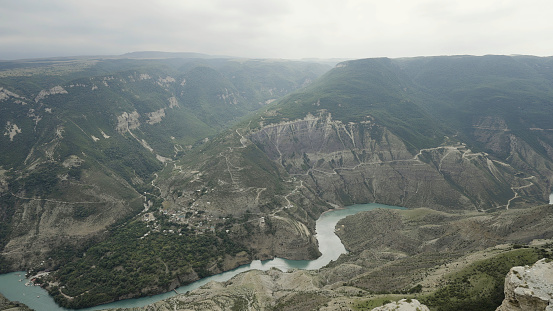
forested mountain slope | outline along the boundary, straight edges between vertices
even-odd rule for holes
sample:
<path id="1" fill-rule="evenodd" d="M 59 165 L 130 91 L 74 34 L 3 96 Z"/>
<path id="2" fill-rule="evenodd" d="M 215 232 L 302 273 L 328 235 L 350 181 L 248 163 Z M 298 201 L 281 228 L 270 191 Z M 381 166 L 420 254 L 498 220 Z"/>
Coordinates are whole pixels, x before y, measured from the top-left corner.
<path id="1" fill-rule="evenodd" d="M 27 60 L 0 63 L 0 122 L 2 129 L 0 137 L 0 216 L 1 222 L 0 245 L 3 270 L 28 268 L 47 258 L 54 258 L 50 265 L 62 262 L 99 240 L 109 226 L 120 224 L 149 206 L 162 203 L 154 197 L 156 191 L 151 182 L 155 172 L 174 159 L 178 158 L 245 115 L 296 89 L 308 84 L 329 68 L 323 65 L 290 61 L 174 58 L 170 54 L 160 59 L 94 58 Z"/>

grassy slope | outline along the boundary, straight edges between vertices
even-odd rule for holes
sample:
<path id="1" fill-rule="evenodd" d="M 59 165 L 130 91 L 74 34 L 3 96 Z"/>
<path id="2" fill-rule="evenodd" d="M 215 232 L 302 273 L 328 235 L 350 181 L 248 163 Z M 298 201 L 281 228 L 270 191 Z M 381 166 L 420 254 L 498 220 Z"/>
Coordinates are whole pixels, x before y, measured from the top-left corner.
<path id="1" fill-rule="evenodd" d="M 530 265 L 542 258 L 547 257 L 551 257 L 551 253 L 547 253 L 541 249 L 516 249 L 489 259 L 476 262 L 462 270 L 448 276 L 445 285 L 432 294 L 418 298 L 433 310 L 495 310 L 502 302 L 504 298 L 504 286 L 505 278 L 511 267 L 518 266 Z"/>
<path id="2" fill-rule="evenodd" d="M 505 276 L 511 267 L 532 264 L 539 259 L 551 256 L 551 244 L 529 248 L 523 245 L 536 238 L 551 238 L 551 206 L 545 205 L 528 209 L 512 210 L 487 214 L 475 213 L 455 214 L 422 209 L 403 211 L 374 211 L 347 218 L 338 223 L 338 233 L 351 253 L 330 265 L 324 275 L 332 276 L 332 269 L 339 271 L 350 265 L 358 265 L 364 269 L 348 280 L 348 284 L 379 295 L 375 296 L 380 300 L 390 294 L 404 294 L 396 299 L 407 297 L 417 298 L 435 310 L 494 310 L 502 301 Z M 375 302 L 365 298 L 359 301 L 360 311 Z M 494 246 L 515 243 L 513 248 Z"/>
<path id="3" fill-rule="evenodd" d="M 541 258 L 552 258 L 551 252 L 541 248 L 521 248 L 512 250 L 489 256 L 489 258 L 472 262 L 460 270 L 443 275 L 443 280 L 441 284 L 434 292 L 419 294 L 420 289 L 417 285 L 411 289 L 412 292 L 406 291 L 401 294 L 388 294 L 372 295 L 366 298 L 355 299 L 353 310 L 370 310 L 391 301 L 395 301 L 405 298 L 416 299 L 427 306 L 433 311 L 460 310 L 472 310 L 493 311 L 501 304 L 504 297 L 504 287 L 505 277 L 511 268 L 517 266 L 531 265 Z"/>

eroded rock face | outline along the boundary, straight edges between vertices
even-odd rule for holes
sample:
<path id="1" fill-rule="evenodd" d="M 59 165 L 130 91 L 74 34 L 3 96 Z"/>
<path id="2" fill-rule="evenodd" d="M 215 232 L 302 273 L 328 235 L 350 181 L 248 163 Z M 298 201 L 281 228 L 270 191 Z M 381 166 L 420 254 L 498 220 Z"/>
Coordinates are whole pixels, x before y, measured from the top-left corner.
<path id="1" fill-rule="evenodd" d="M 137 129 L 140 125 L 139 118 L 140 116 L 137 111 L 134 111 L 130 113 L 125 112 L 120 116 L 117 117 L 118 123 L 116 130 L 120 133 L 124 133 L 130 130 Z"/>
<path id="2" fill-rule="evenodd" d="M 505 298 L 502 304 L 496 311 L 520 311 L 524 310 L 535 311 L 542 310 L 553 311 L 553 263 L 551 260 L 543 259 L 536 262 L 533 266 L 517 267 L 513 267 L 508 274 L 505 281 Z"/>
<path id="3" fill-rule="evenodd" d="M 36 104 L 37 103 L 48 96 L 58 94 L 68 94 L 68 92 L 61 86 L 56 86 L 48 90 L 42 90 L 35 99 Z"/>
<path id="4" fill-rule="evenodd" d="M 416 151 L 409 148 L 402 139 L 383 126 L 378 124 L 369 116 L 365 121 L 347 124 L 332 118 L 332 114 L 321 111 L 318 116 L 308 115 L 303 119 L 267 125 L 249 135 L 252 142 L 265 152 L 270 159 L 280 164 L 290 175 L 300 179 L 324 200 L 342 205 L 357 203 L 377 202 L 408 207 L 426 206 L 436 209 L 473 209 L 508 208 L 525 197 L 540 198 L 547 192 L 547 183 L 531 170 L 523 170 L 517 157 L 513 156 L 513 163 L 504 163 L 483 152 L 474 152 L 460 142 Z M 542 172 L 548 172 L 544 159 L 538 156 L 523 142 L 512 136 L 509 140 L 514 147 L 505 149 L 506 153 L 524 154 L 523 158 L 537 168 L 543 168 Z M 504 133 L 501 120 L 482 124 L 478 129 L 483 131 Z"/>
<path id="5" fill-rule="evenodd" d="M 420 303 L 418 300 L 414 299 L 401 299 L 400 301 L 394 302 L 389 303 L 383 306 L 372 309 L 372 311 L 390 311 L 394 310 L 395 311 L 429 311 L 429 308 L 425 305 Z"/>

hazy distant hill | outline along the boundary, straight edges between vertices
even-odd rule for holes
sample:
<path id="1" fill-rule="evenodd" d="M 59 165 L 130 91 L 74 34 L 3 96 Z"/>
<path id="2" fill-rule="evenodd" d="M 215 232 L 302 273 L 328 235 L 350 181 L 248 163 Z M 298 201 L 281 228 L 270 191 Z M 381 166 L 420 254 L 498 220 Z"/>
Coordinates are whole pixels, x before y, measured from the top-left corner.
<path id="1" fill-rule="evenodd" d="M 164 59 L 169 58 L 198 58 L 211 59 L 216 58 L 229 59 L 236 58 L 229 56 L 220 56 L 189 52 L 174 52 L 152 51 L 139 51 L 137 52 L 133 52 L 124 54 L 119 57 L 124 58 L 136 58 L 140 59 L 147 58 L 160 58 Z"/>

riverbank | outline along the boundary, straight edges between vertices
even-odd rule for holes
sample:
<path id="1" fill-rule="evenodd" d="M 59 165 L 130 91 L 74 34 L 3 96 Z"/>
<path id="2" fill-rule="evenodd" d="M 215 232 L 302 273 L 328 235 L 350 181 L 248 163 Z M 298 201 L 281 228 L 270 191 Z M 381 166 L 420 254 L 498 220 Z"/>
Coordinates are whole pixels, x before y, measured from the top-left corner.
<path id="1" fill-rule="evenodd" d="M 33 310 L 31 309 L 27 306 L 17 301 L 11 301 L 6 298 L 1 294 L 0 295 L 0 310 L 19 311 L 29 311 Z"/>
<path id="2" fill-rule="evenodd" d="M 365 211 L 377 208 L 405 209 L 401 207 L 388 206 L 374 203 L 372 204 L 362 204 L 350 206 L 342 209 L 336 209 L 323 215 L 317 220 L 316 227 L 316 236 L 322 255 L 318 258 L 314 260 L 288 260 L 277 257 L 271 260 L 262 261 L 256 260 L 248 264 L 226 272 L 208 277 L 182 287 L 176 288 L 177 293 L 185 293 L 204 285 L 212 281 L 219 282 L 227 281 L 236 275 L 249 270 L 260 270 L 265 271 L 275 268 L 284 271 L 288 271 L 292 269 L 299 269 L 314 270 L 319 269 L 332 261 L 337 259 L 340 255 L 346 252 L 339 238 L 335 235 L 334 230 L 336 223 L 341 219 L 349 215 L 355 214 L 361 211 Z M 171 291 L 166 293 L 157 295 L 133 299 L 124 300 L 81 310 L 86 311 L 98 310 L 106 308 L 128 308 L 145 306 L 154 302 L 174 296 L 175 292 Z M 63 310 L 67 310 L 56 305 L 51 297 L 47 296 L 45 291 L 39 287 L 35 286 L 33 288 L 43 290 L 36 296 L 41 296 L 48 299 L 39 300 L 31 298 L 29 300 L 31 308 L 48 311 Z M 14 294 L 12 300 L 21 300 L 30 298 L 25 295 L 24 289 L 20 295 Z M 1 278 L 7 275 L 0 275 L 0 283 L 12 284 L 19 280 L 7 278 L 2 282 Z M 3 286 L 0 291 L 4 291 Z"/>

